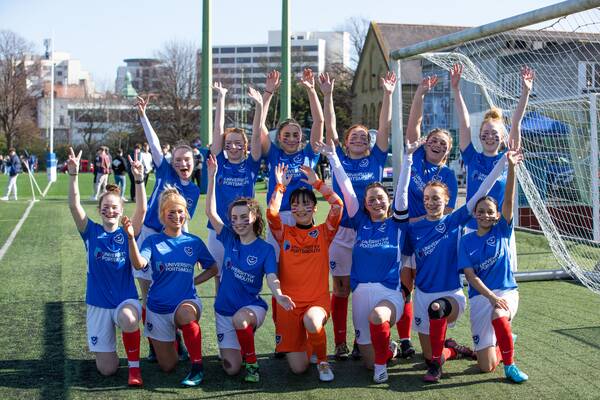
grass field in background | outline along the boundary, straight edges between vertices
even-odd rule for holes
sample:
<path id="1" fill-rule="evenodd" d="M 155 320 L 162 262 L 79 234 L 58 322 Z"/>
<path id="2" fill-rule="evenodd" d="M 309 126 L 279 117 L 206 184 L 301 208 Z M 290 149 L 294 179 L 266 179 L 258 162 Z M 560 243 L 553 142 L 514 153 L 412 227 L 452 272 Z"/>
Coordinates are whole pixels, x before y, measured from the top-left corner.
<path id="1" fill-rule="evenodd" d="M 0 399 L 176 399 L 242 397 L 256 399 L 271 398 L 356 399 L 399 398 L 408 396 L 417 399 L 493 399 L 600 398 L 600 321 L 597 311 L 600 307 L 600 298 L 582 286 L 571 282 L 533 282 L 520 284 L 521 304 L 513 328 L 519 336 L 516 345 L 516 359 L 520 367 L 530 375 L 530 381 L 522 385 L 506 384 L 500 371 L 490 374 L 480 374 L 472 361 L 451 361 L 444 365 L 445 378 L 437 385 L 422 384 L 423 366 L 421 357 L 391 365 L 389 383 L 378 385 L 372 384 L 372 374 L 355 361 L 334 363 L 335 382 L 320 383 L 314 368 L 304 375 L 296 376 L 289 372 L 285 360 L 271 359 L 274 343 L 274 327 L 269 315 L 255 337 L 262 379 L 259 384 L 246 384 L 238 377 L 228 377 L 222 370 L 216 357 L 216 340 L 213 309 L 214 285 L 210 281 L 198 288 L 205 308 L 201 319 L 206 378 L 201 387 L 193 389 L 180 388 L 179 382 L 187 372 L 187 364 L 183 362 L 173 374 L 161 373 L 157 365 L 142 361 L 144 389 L 130 389 L 126 386 L 127 372 L 123 349 L 118 338 L 122 366 L 115 377 L 103 378 L 96 371 L 92 355 L 88 352 L 85 331 L 85 255 L 84 246 L 71 218 L 66 201 L 67 176 L 60 174 L 58 182 L 51 187 L 46 198 L 34 205 L 29 216 L 0 264 L 0 331 Z M 543 236 L 517 232 L 519 269 L 556 269 L 557 265 Z M 19 202 L 0 202 L 0 247 L 4 243 L 27 206 L 30 195 L 27 176 L 20 175 L 19 180 Z M 99 221 L 95 203 L 87 200 L 91 193 L 91 175 L 81 175 L 82 200 L 89 216 Z M 448 334 L 461 342 L 471 344 L 467 313 Z M 191 232 L 206 238 L 203 197 L 197 215 L 190 225 Z M 331 324 L 327 325 L 329 351 L 333 352 Z M 328 205 L 321 204 L 318 220 L 322 221 Z M 46 175 L 38 174 L 38 181 L 44 190 Z M 0 176 L 0 190 L 4 190 L 6 177 Z M 127 203 L 126 210 L 130 215 L 134 205 Z M 351 318 L 349 318 L 349 341 L 352 337 Z M 142 356 L 147 354 L 147 345 L 142 345 Z M 266 286 L 263 292 L 270 305 Z"/>

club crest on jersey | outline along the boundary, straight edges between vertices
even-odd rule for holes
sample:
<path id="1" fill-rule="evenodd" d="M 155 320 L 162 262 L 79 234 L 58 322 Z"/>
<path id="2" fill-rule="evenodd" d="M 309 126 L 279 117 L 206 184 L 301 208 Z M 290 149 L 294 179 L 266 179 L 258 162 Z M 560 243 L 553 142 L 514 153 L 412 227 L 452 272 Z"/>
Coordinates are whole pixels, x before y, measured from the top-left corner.
<path id="1" fill-rule="evenodd" d="M 217 183 L 218 185 L 222 185 L 224 181 L 224 178 L 221 176 L 220 175 L 217 179 Z"/>
<path id="2" fill-rule="evenodd" d="M 440 233 L 444 233 L 446 231 L 446 227 L 444 223 L 440 223 L 434 228 Z"/>
<path id="3" fill-rule="evenodd" d="M 277 335 L 276 334 L 275 339 L 276 344 L 280 344 L 282 339 L 282 336 L 281 335 Z"/>
<path id="4" fill-rule="evenodd" d="M 253 266 L 251 265 L 255 265 L 257 263 L 258 259 L 256 256 L 250 255 L 249 255 L 246 260 L 247 264 Z"/>
<path id="5" fill-rule="evenodd" d="M 355 330 L 355 337 L 358 338 L 360 337 L 360 330 L 356 329 Z"/>
<path id="6" fill-rule="evenodd" d="M 123 244 L 124 242 L 124 237 L 122 233 L 118 233 L 118 234 L 114 236 L 114 241 L 118 244 Z"/>
<path id="7" fill-rule="evenodd" d="M 287 240 L 285 240 L 283 244 L 283 250 L 286 251 L 290 249 L 291 247 L 291 243 Z"/>
<path id="8" fill-rule="evenodd" d="M 420 326 L 421 322 L 422 322 L 421 318 L 415 317 L 414 320 L 416 325 L 419 326 Z"/>
<path id="9" fill-rule="evenodd" d="M 99 248 L 95 248 L 94 253 L 94 257 L 96 260 L 100 260 L 102 257 L 102 252 Z"/>
<path id="10" fill-rule="evenodd" d="M 154 330 L 153 329 L 153 324 L 151 322 L 147 322 L 146 325 L 147 329 L 150 331 Z"/>
<path id="11" fill-rule="evenodd" d="M 434 175 L 431 179 L 431 181 L 436 181 L 440 182 L 442 181 L 442 177 L 440 177 L 440 176 L 436 174 L 437 175 Z"/>
<path id="12" fill-rule="evenodd" d="M 296 155 L 293 159 L 294 162 L 299 164 L 303 162 L 304 160 L 304 156 L 301 154 L 297 154 L 299 155 Z"/>
<path id="13" fill-rule="evenodd" d="M 162 263 L 158 263 L 158 267 L 159 273 L 165 272 L 164 271 L 165 269 L 165 265 Z"/>
<path id="14" fill-rule="evenodd" d="M 184 247 L 184 251 L 186 255 L 191 257 L 193 254 L 193 248 L 188 246 L 189 247 Z"/>
<path id="15" fill-rule="evenodd" d="M 218 342 L 222 342 L 224 338 L 224 334 L 221 333 L 217 334 L 217 336 Z"/>
<path id="16" fill-rule="evenodd" d="M 95 346 L 98 342 L 98 337 L 96 336 L 91 336 L 90 338 L 91 344 Z"/>
<path id="17" fill-rule="evenodd" d="M 225 259 L 224 264 L 225 268 L 228 269 L 228 270 L 232 268 L 233 264 L 230 258 L 229 257 Z"/>
<path id="18" fill-rule="evenodd" d="M 246 171 L 245 164 L 241 165 L 240 165 L 238 169 L 238 172 L 243 173 Z"/>
<path id="19" fill-rule="evenodd" d="M 186 198 L 186 201 L 188 209 L 192 207 L 193 205 L 193 200 L 190 198 Z"/>
<path id="20" fill-rule="evenodd" d="M 495 246 L 496 242 L 496 240 L 495 236 L 490 236 L 487 240 L 487 242 L 486 240 L 487 245 L 491 246 Z"/>
<path id="21" fill-rule="evenodd" d="M 386 223 L 384 222 L 377 230 L 380 232 L 385 233 L 386 231 Z"/>
<path id="22" fill-rule="evenodd" d="M 319 232 L 318 229 L 315 229 L 311 231 L 308 234 L 309 236 L 313 238 L 317 238 L 319 236 Z"/>
<path id="23" fill-rule="evenodd" d="M 473 335 L 472 338 L 474 343 L 477 344 L 478 344 L 480 339 L 479 335 Z"/>
<path id="24" fill-rule="evenodd" d="M 330 264 L 330 269 L 333 270 L 335 270 L 336 266 L 336 262 L 334 261 L 330 261 L 329 266 Z"/>
<path id="25" fill-rule="evenodd" d="M 359 163 L 359 167 L 364 168 L 368 167 L 369 165 L 369 159 L 367 158 L 363 158 Z"/>

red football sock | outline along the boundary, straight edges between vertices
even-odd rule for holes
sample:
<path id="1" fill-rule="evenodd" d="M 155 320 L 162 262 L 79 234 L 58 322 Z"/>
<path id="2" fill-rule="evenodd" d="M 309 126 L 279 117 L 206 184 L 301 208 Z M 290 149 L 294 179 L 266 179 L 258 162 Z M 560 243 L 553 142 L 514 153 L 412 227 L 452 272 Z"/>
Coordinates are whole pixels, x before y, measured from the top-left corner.
<path id="1" fill-rule="evenodd" d="M 456 350 L 449 348 L 444 347 L 442 351 L 442 363 L 446 361 L 454 359 L 457 357 L 457 353 Z"/>
<path id="2" fill-rule="evenodd" d="M 184 341 L 189 353 L 191 362 L 194 363 L 202 363 L 202 349 L 201 330 L 199 325 L 197 321 L 193 321 L 189 323 L 180 327 L 183 334 Z"/>
<path id="3" fill-rule="evenodd" d="M 374 348 L 375 358 L 374 363 L 380 365 L 385 365 L 392 355 L 389 347 L 391 334 L 390 331 L 390 323 L 387 321 L 379 325 L 376 325 L 370 322 L 369 325 L 371 337 L 371 342 Z"/>
<path id="4" fill-rule="evenodd" d="M 257 359 L 255 351 L 254 334 L 253 325 L 249 325 L 244 329 L 236 329 L 236 334 L 241 348 L 242 358 L 245 362 L 250 363 L 256 363 Z"/>
<path id="5" fill-rule="evenodd" d="M 502 353 L 499 345 L 496 345 L 496 367 L 502 360 Z"/>
<path id="6" fill-rule="evenodd" d="M 410 339 L 411 335 L 411 327 L 413 316 L 413 302 L 408 302 L 404 304 L 403 312 L 402 316 L 396 325 L 400 340 Z"/>
<path id="7" fill-rule="evenodd" d="M 441 364 L 441 358 L 444 347 L 444 342 L 446 335 L 447 325 L 447 321 L 446 317 L 439 319 L 430 319 L 430 324 L 429 333 L 432 352 L 432 361 L 436 361 Z"/>
<path id="8" fill-rule="evenodd" d="M 509 321 L 507 317 L 501 317 L 493 320 L 492 319 L 492 323 L 502 355 L 502 360 L 505 366 L 514 364 L 513 363 L 514 345 L 513 340 L 511 326 Z"/>
<path id="9" fill-rule="evenodd" d="M 331 309 L 333 325 L 334 335 L 334 341 L 336 346 L 343 343 L 346 343 L 347 327 L 348 303 L 348 297 L 339 297 L 332 293 L 331 300 Z"/>
<path id="10" fill-rule="evenodd" d="M 308 336 L 308 340 L 312 348 L 313 353 L 317 355 L 318 362 L 327 362 L 327 341 L 325 329 L 321 327 L 321 330 L 315 333 L 307 332 Z"/>
<path id="11" fill-rule="evenodd" d="M 133 332 L 122 332 L 122 338 L 128 361 L 129 367 L 139 367 L 140 353 L 140 330 L 138 329 Z"/>

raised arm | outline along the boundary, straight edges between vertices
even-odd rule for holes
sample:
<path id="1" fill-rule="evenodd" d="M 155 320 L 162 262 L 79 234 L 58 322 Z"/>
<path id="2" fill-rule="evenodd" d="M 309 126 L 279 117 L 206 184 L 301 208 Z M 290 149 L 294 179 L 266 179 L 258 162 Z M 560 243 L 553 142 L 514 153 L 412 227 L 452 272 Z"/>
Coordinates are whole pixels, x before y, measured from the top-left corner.
<path id="1" fill-rule="evenodd" d="M 332 169 L 332 172 L 342 192 L 344 200 L 344 204 L 350 217 L 354 217 L 358 211 L 359 205 L 357 197 L 351 182 L 344 169 L 332 145 L 328 146 L 320 142 L 316 144 L 315 150 L 327 157 Z"/>
<path id="2" fill-rule="evenodd" d="M 134 230 L 131 220 L 126 216 L 121 217 L 121 223 L 128 237 L 128 241 L 129 255 L 131 264 L 135 269 L 139 270 L 144 268 L 148 264 L 148 260 L 142 257 L 136 242 Z"/>
<path id="3" fill-rule="evenodd" d="M 225 113 L 225 102 L 226 94 L 228 90 L 219 82 L 215 82 L 211 88 L 217 93 L 217 100 L 215 108 L 214 124 L 213 129 L 213 134 L 211 148 L 211 152 L 216 155 L 221 153 L 223 145 L 223 140 Z"/>
<path id="4" fill-rule="evenodd" d="M 509 135 L 509 147 L 514 150 L 521 148 L 521 122 L 525 112 L 528 102 L 530 92 L 531 92 L 535 75 L 534 71 L 530 68 L 526 66 L 521 71 L 522 92 L 518 103 L 512 117 L 511 128 Z"/>
<path id="5" fill-rule="evenodd" d="M 495 183 L 502 173 L 507 161 L 507 157 L 503 157 L 498 160 L 496 164 L 488 176 L 484 180 L 476 192 L 467 203 L 467 208 L 471 214 L 477 202 L 480 198 L 485 196 L 491 189 Z"/>
<path id="6" fill-rule="evenodd" d="M 268 224 L 271 231 L 276 240 L 279 242 L 283 239 L 283 225 L 279 213 L 283 196 L 287 186 L 291 180 L 291 175 L 287 174 L 288 166 L 280 162 L 275 168 L 275 173 L 276 185 L 270 200 L 266 213 Z"/>
<path id="7" fill-rule="evenodd" d="M 459 125 L 459 147 L 462 152 L 468 147 L 471 142 L 470 116 L 460 89 L 460 82 L 463 70 L 463 66 L 460 64 L 454 64 L 450 71 L 451 85 L 454 97 L 454 103 Z"/>
<path id="8" fill-rule="evenodd" d="M 326 184 L 318 178 L 314 170 L 307 166 L 304 165 L 299 168 L 306 175 L 307 179 L 302 179 L 302 181 L 309 184 L 320 193 L 322 194 L 324 198 L 330 205 L 330 209 L 326 219 L 326 226 L 332 240 L 336 233 L 342 218 L 343 203 L 340 197 Z"/>
<path id="9" fill-rule="evenodd" d="M 272 98 L 281 84 L 279 71 L 273 70 L 267 74 L 265 89 L 263 93 L 263 112 L 261 120 L 261 139 L 262 155 L 266 155 L 269 151 L 271 145 L 271 141 L 268 134 L 268 130 L 266 124 L 266 120 L 268 112 Z"/>
<path id="10" fill-rule="evenodd" d="M 423 116 L 423 103 L 425 94 L 429 92 L 437 83 L 438 79 L 436 75 L 432 75 L 424 78 L 417 88 L 413 100 L 410 111 L 407 127 L 407 141 L 410 143 L 416 142 L 420 138 L 421 130 L 421 124 Z"/>
<path id="11" fill-rule="evenodd" d="M 134 231 L 134 236 L 137 237 L 140 233 L 147 210 L 147 200 L 144 182 L 143 164 L 138 160 L 133 160 L 128 154 L 128 160 L 130 164 L 131 172 L 134 178 L 136 201 L 136 207 L 131 221 Z"/>
<path id="12" fill-rule="evenodd" d="M 146 139 L 150 147 L 153 160 L 154 163 L 157 167 L 161 165 L 163 158 L 162 150 L 159 139 L 157 135 L 151 125 L 146 115 L 145 111 L 149 101 L 149 96 L 146 100 L 139 96 L 138 95 L 137 100 L 137 108 L 139 117 L 143 127 Z"/>
<path id="13" fill-rule="evenodd" d="M 508 164 L 508 170 L 505 189 L 504 199 L 502 209 L 502 213 L 505 220 L 510 223 L 513 218 L 513 210 L 515 193 L 516 179 L 516 167 L 518 163 L 522 160 L 522 153 L 510 150 L 512 151 L 508 151 L 506 156 Z"/>
<path id="14" fill-rule="evenodd" d="M 319 86 L 323 94 L 324 104 L 324 117 L 326 141 L 328 143 L 333 142 L 337 146 L 339 143 L 339 138 L 337 130 L 337 126 L 335 112 L 333 101 L 333 94 L 335 79 L 329 77 L 329 73 L 323 73 L 319 75 Z"/>
<path id="15" fill-rule="evenodd" d="M 394 208 L 393 219 L 397 222 L 408 222 L 409 219 L 408 214 L 408 189 L 410 181 L 410 175 L 412 163 L 412 155 L 423 143 L 422 139 L 414 143 L 406 144 L 404 158 L 402 162 L 400 173 L 398 179 L 394 201 Z"/>
<path id="16" fill-rule="evenodd" d="M 217 212 L 216 198 L 215 193 L 215 179 L 218 168 L 218 164 L 216 159 L 213 154 L 210 154 L 207 159 L 207 171 L 208 181 L 206 197 L 206 204 L 205 211 L 208 218 L 216 233 L 220 234 L 223 228 L 224 224 Z"/>
<path id="17" fill-rule="evenodd" d="M 67 165 L 69 177 L 69 208 L 77 228 L 79 232 L 84 232 L 88 221 L 87 215 L 80 203 L 80 195 L 78 185 L 78 175 L 80 160 L 82 153 L 81 149 L 77 156 L 75 156 L 73 149 L 69 147 L 69 154 L 67 162 Z"/>
<path id="18" fill-rule="evenodd" d="M 380 78 L 381 84 L 383 91 L 382 107 L 381 108 L 379 118 L 379 124 L 376 139 L 376 144 L 381 151 L 386 152 L 389 150 L 389 140 L 392 112 L 392 106 L 391 101 L 392 95 L 396 86 L 396 76 L 394 72 L 387 72 L 386 76 Z"/>
<path id="19" fill-rule="evenodd" d="M 307 91 L 313 123 L 311 128 L 310 143 L 314 150 L 315 143 L 323 141 L 323 133 L 324 119 L 323 112 L 314 84 L 314 76 L 312 71 L 310 68 L 306 68 L 303 73 L 300 83 Z"/>
<path id="20" fill-rule="evenodd" d="M 263 112 L 264 114 L 263 100 L 260 94 L 255 88 L 249 87 L 248 90 L 248 95 L 255 103 L 255 108 L 253 120 L 253 128 L 251 140 L 251 155 L 254 160 L 258 162 L 262 156 L 261 139 L 261 127 L 263 123 Z"/>

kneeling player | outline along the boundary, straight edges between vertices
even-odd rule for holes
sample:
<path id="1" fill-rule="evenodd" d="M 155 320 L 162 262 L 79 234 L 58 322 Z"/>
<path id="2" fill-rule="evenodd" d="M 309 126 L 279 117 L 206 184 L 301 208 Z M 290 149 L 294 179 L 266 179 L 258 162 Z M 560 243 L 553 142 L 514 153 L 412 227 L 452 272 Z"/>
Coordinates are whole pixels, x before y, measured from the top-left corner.
<path id="1" fill-rule="evenodd" d="M 200 327 L 198 323 L 202 309 L 202 304 L 196 294 L 195 285 L 202 283 L 216 275 L 218 270 L 215 262 L 202 240 L 196 236 L 182 231 L 183 227 L 189 218 L 186 199 L 174 188 L 167 186 L 160 196 L 159 217 L 165 228 L 161 233 L 149 236 L 142 245 L 141 250 L 138 249 L 130 223 L 125 216 L 123 224 L 126 228 L 129 241 L 129 250 L 133 267 L 139 269 L 150 266 L 153 282 L 148 292 L 147 311 L 144 334 L 151 339 L 161 369 L 167 372 L 171 371 L 177 366 L 178 356 L 174 343 L 177 329 L 181 329 L 192 362 L 190 374 L 181 382 L 185 386 L 197 386 L 202 382 L 204 375 L 202 363 L 201 334 Z M 199 262 L 206 271 L 194 278 L 194 267 Z"/>
<path id="2" fill-rule="evenodd" d="M 258 382 L 260 378 L 254 343 L 254 333 L 264 323 L 267 305 L 260 295 L 264 275 L 267 275 L 267 281 L 275 299 L 285 310 L 293 309 L 293 303 L 289 297 L 282 295 L 277 276 L 277 264 L 273 247 L 261 238 L 264 226 L 264 222 L 260 208 L 256 200 L 245 197 L 236 199 L 229 205 L 228 218 L 232 227 L 225 226 L 217 211 L 215 191 L 215 179 L 218 167 L 216 158 L 211 155 L 207 161 L 209 178 L 206 205 L 206 213 L 219 241 L 223 244 L 224 255 L 220 278 L 221 280 L 215 302 L 217 339 L 225 371 L 230 375 L 238 374 L 243 362 L 246 369 L 245 382 Z"/>
<path id="3" fill-rule="evenodd" d="M 291 179 L 286 166 L 278 164 L 274 172 L 277 183 L 267 211 L 269 227 L 280 247 L 279 270 L 282 291 L 291 297 L 296 306 L 291 310 L 286 310 L 277 303 L 276 322 L 276 330 L 277 352 L 286 352 L 289 365 L 293 373 L 303 373 L 308 367 L 307 345 L 309 342 L 318 361 L 319 378 L 323 381 L 331 381 L 334 377 L 327 359 L 326 336 L 324 326 L 329 316 L 329 274 L 328 249 L 337 231 L 342 215 L 343 204 L 340 198 L 316 176 L 314 170 L 305 166 L 300 168 L 307 177 L 306 182 L 320 192 L 331 206 L 326 222 L 317 226 L 313 225 L 317 204 L 316 196 L 311 189 L 300 188 L 293 191 L 290 196 L 291 213 L 295 221 L 295 226 L 289 226 L 282 223 L 279 213 L 281 202 L 287 185 Z"/>
<path id="4" fill-rule="evenodd" d="M 502 359 L 505 373 L 508 379 L 517 383 L 526 381 L 529 377 L 519 370 L 513 361 L 514 345 L 511 327 L 511 322 L 517 312 L 519 296 L 515 279 L 510 266 L 510 241 L 513 230 L 513 208 L 515 189 L 515 166 L 520 158 L 515 152 L 508 152 L 509 167 L 501 213 L 499 212 L 496 200 L 488 196 L 479 199 L 475 207 L 475 217 L 477 221 L 477 231 L 469 233 L 461 238 L 459 253 L 459 265 L 469 282 L 470 316 L 473 339 L 480 369 L 484 372 L 492 372 Z"/>

